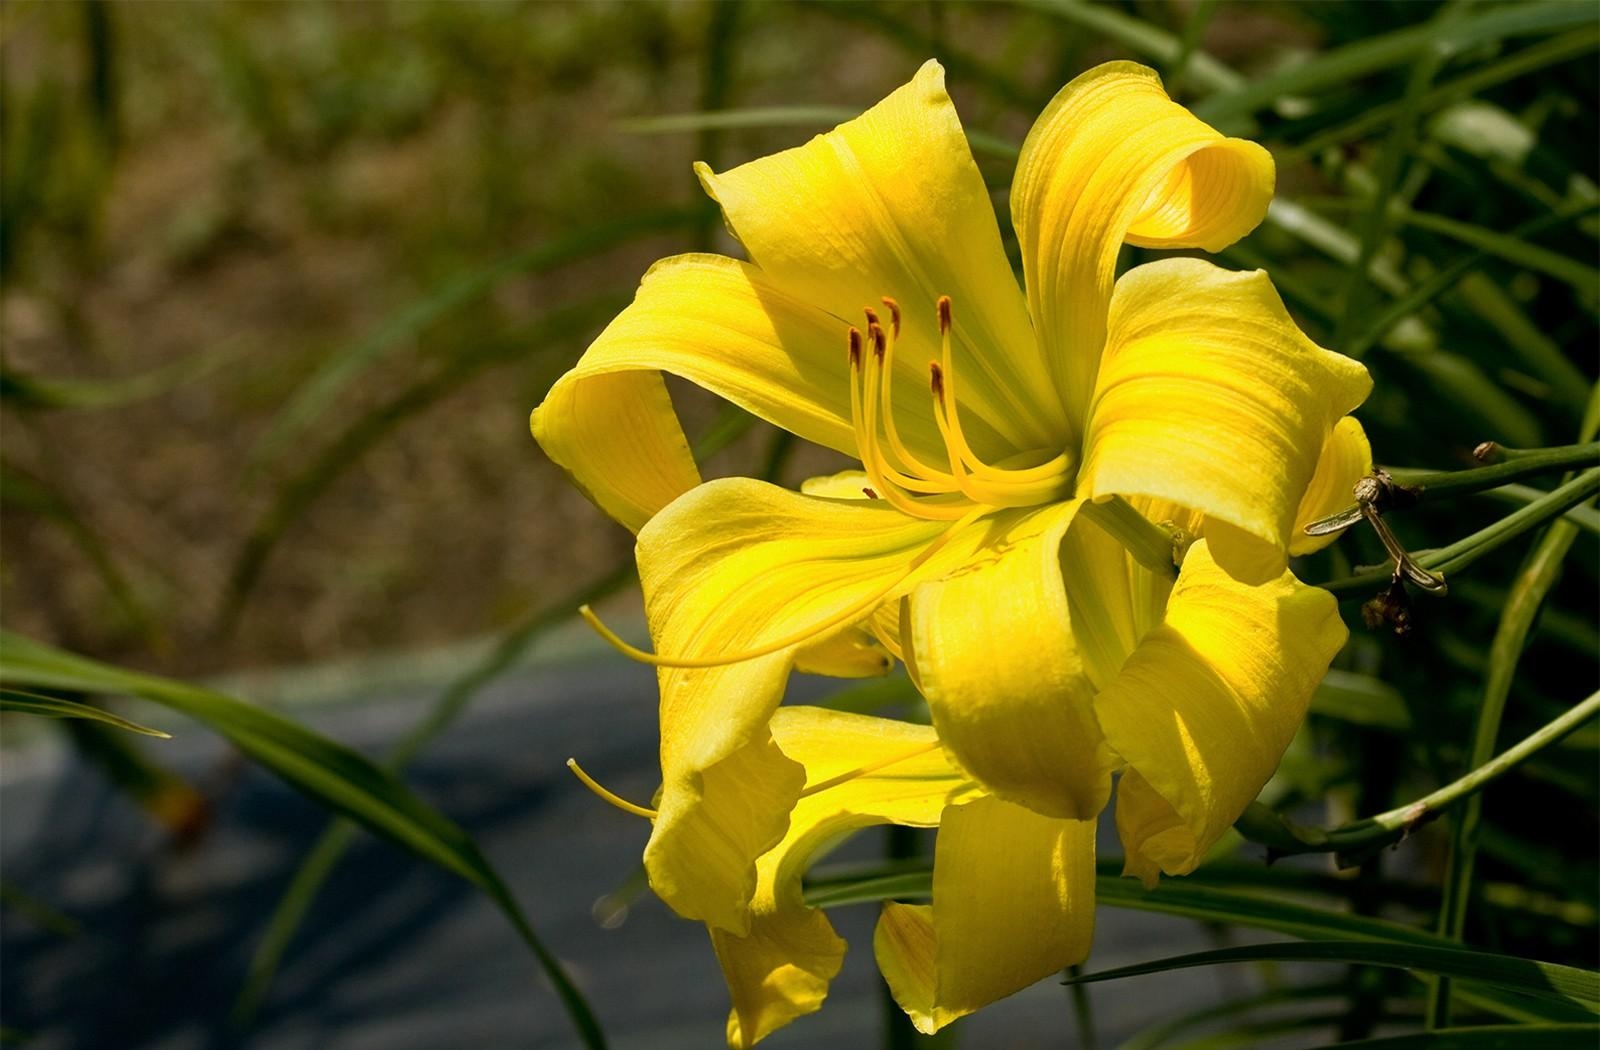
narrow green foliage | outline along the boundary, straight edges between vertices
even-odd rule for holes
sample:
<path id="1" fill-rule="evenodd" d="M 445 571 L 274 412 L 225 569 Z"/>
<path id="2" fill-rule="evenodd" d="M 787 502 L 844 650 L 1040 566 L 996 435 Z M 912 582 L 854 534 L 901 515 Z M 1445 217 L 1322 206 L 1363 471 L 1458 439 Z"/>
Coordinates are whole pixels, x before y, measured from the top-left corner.
<path id="1" fill-rule="evenodd" d="M 1365 940 L 1345 941 L 1334 940 L 1245 946 L 1177 956 L 1073 977 L 1065 983 L 1085 984 L 1167 972 L 1187 968 L 1246 962 L 1326 962 L 1379 966 L 1493 984 L 1502 989 L 1600 1013 L 1600 974 L 1587 970 L 1486 952 L 1416 945 L 1383 944 Z"/>
<path id="2" fill-rule="evenodd" d="M 1218 93 L 1195 105 L 1194 112 L 1204 120 L 1225 129 L 1237 128 L 1239 120 L 1288 97 L 1309 95 L 1325 88 L 1346 84 L 1358 77 L 1381 70 L 1407 66 L 1430 48 L 1457 52 L 1473 46 L 1507 38 L 1545 34 L 1594 24 L 1594 13 L 1586 4 L 1554 0 L 1487 9 L 1444 28 L 1430 24 L 1414 25 L 1328 51 L 1236 89 Z"/>
<path id="3" fill-rule="evenodd" d="M 71 718 L 92 720 L 133 733 L 170 740 L 171 734 L 122 718 L 96 706 L 66 699 L 7 688 L 0 690 L 0 711 L 20 713 L 49 718 Z"/>
<path id="4" fill-rule="evenodd" d="M 232 567 L 217 621 L 220 634 L 231 632 L 270 555 L 283 536 L 339 477 L 397 426 L 446 397 L 486 369 L 532 349 L 579 337 L 601 318 L 619 308 L 624 298 L 613 292 L 589 301 L 557 310 L 534 324 L 517 330 L 457 358 L 404 388 L 401 392 L 356 419 L 333 443 L 280 486 L 274 500 L 249 533 Z"/>
<path id="5" fill-rule="evenodd" d="M 294 399 L 280 413 L 256 452 L 259 460 L 266 461 L 280 456 L 297 436 L 321 414 L 347 384 L 410 336 L 452 311 L 477 301 L 512 276 L 546 272 L 622 245 L 644 235 L 680 228 L 695 221 L 697 211 L 678 208 L 655 211 L 618 220 L 608 221 L 509 255 L 486 267 L 458 278 L 397 314 L 360 343 L 328 356 Z"/>
<path id="6" fill-rule="evenodd" d="M 545 969 L 588 1047 L 603 1047 L 605 1041 L 591 1011 L 558 963 L 540 941 L 507 888 L 463 830 L 420 801 L 398 779 L 355 752 L 268 711 L 215 692 L 150 675 L 121 670 L 41 644 L 9 632 L 0 632 L 0 685 L 135 696 L 167 707 L 206 723 L 256 761 L 317 802 L 352 819 L 480 888 L 505 914 Z"/>

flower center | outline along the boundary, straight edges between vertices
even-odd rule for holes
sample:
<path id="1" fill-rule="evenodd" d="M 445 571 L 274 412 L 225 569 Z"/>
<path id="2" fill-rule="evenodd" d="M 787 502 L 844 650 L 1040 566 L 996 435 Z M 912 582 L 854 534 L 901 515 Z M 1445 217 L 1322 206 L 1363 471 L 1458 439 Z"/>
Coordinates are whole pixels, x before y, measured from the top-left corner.
<path id="1" fill-rule="evenodd" d="M 961 425 L 952 348 L 953 308 L 949 296 L 940 296 L 937 305 L 942 360 L 929 363 L 933 417 L 944 444 L 946 466 L 930 465 L 907 447 L 896 426 L 892 392 L 895 349 L 901 327 L 901 309 L 892 298 L 881 300 L 891 316 L 886 327 L 872 308 L 865 309 L 866 335 L 853 326 L 848 331 L 852 416 L 859 455 L 872 485 L 864 489 L 870 498 L 882 498 L 907 514 L 929 520 L 957 520 L 978 507 L 1029 507 L 1068 497 L 1071 493 L 1075 465 L 1071 455 L 1064 451 L 1037 465 L 1013 466 L 987 463 L 974 452 Z"/>

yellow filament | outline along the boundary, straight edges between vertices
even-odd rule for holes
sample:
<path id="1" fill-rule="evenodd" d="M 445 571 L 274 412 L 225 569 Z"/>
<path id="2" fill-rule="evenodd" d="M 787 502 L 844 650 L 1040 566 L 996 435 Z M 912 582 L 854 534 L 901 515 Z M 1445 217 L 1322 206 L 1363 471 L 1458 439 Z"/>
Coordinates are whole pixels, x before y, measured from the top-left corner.
<path id="1" fill-rule="evenodd" d="M 906 447 L 898 432 L 892 407 L 892 383 L 897 326 L 891 332 L 881 364 L 880 410 L 884 421 L 884 431 L 889 449 L 908 472 L 917 474 L 940 486 L 930 491 L 949 492 L 955 489 L 955 479 L 948 473 L 926 464 Z M 894 315 L 898 319 L 898 309 L 894 307 Z M 874 430 L 874 445 L 877 437 Z"/>
<path id="2" fill-rule="evenodd" d="M 868 345 L 861 363 L 861 377 L 852 376 L 852 410 L 858 441 L 858 447 L 864 468 L 881 493 L 888 499 L 889 491 L 903 479 L 915 484 L 915 479 L 891 476 L 885 469 L 888 465 L 883 460 L 878 448 L 875 409 L 878 398 L 879 365 L 881 361 L 876 351 L 882 336 L 881 329 L 875 324 L 869 327 Z M 913 487 L 901 484 L 902 489 Z"/>
<path id="3" fill-rule="evenodd" d="M 605 788 L 584 771 L 574 758 L 569 758 L 565 764 L 587 788 L 600 798 L 615 807 L 629 814 L 653 820 L 658 816 L 657 811 L 631 803 Z"/>
<path id="4" fill-rule="evenodd" d="M 578 613 L 599 635 L 620 652 L 640 662 L 659 667 L 690 669 L 723 667 L 768 655 L 800 645 L 831 629 L 857 620 L 872 610 L 889 594 L 945 547 L 952 539 L 993 508 L 981 506 L 968 511 L 931 542 L 888 583 L 864 598 L 817 623 L 740 653 L 711 657 L 674 657 L 649 652 L 631 645 L 602 623 L 588 605 L 580 607 Z"/>
<path id="5" fill-rule="evenodd" d="M 938 749 L 941 744 L 936 740 L 912 749 L 848 771 L 804 788 L 798 797 L 806 798 L 849 781 L 881 770 L 887 767 L 919 756 Z"/>

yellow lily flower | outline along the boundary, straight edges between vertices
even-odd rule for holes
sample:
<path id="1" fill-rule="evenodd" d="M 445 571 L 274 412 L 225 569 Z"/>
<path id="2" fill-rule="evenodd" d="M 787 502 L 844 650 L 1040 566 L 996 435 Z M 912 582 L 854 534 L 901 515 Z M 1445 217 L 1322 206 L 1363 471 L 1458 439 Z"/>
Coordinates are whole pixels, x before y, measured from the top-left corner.
<path id="1" fill-rule="evenodd" d="M 623 648 L 660 668 L 663 785 L 645 858 L 653 890 L 682 915 L 707 921 L 723 946 L 761 935 L 764 865 L 805 825 L 807 766 L 773 721 L 791 668 L 846 675 L 880 672 L 902 657 L 928 701 L 942 754 L 1005 819 L 941 816 L 940 864 L 981 868 L 980 827 L 1017 828 L 1017 841 L 1068 864 L 1061 824 L 1093 820 L 1122 771 L 1117 817 L 1134 873 L 1187 872 L 1266 780 L 1345 633 L 1332 598 L 1286 573 L 1285 558 L 1309 547 L 1297 525 L 1338 508 L 1371 460 L 1358 424 L 1345 418 L 1371 387 L 1361 365 L 1315 346 L 1288 316 L 1265 273 L 1231 273 L 1199 259 L 1170 258 L 1115 275 L 1120 246 L 1221 250 L 1258 224 L 1273 192 L 1273 161 L 1257 144 L 1223 137 L 1166 96 L 1152 70 L 1111 62 L 1074 79 L 1049 105 L 1024 143 L 1010 197 L 1027 289 L 1019 288 L 937 62 L 879 104 L 809 144 L 720 173 L 697 169 L 752 261 L 697 254 L 666 259 L 532 416 L 536 439 L 602 508 L 634 531 L 655 653 Z M 701 482 L 660 373 L 685 378 L 804 438 L 857 458 L 864 469 L 790 491 L 742 478 Z M 937 885 L 933 912 L 896 908 L 878 951 L 900 1002 L 930 1029 L 1022 985 L 974 919 L 943 919 Z M 1174 582 L 1171 547 L 1148 521 L 1174 521 L 1191 543 Z M 998 977 L 945 976 L 956 955 L 989 961 Z M 779 1024 L 736 1010 L 740 1042 Z M 982 870 L 971 893 L 1010 884 Z M 1067 893 L 1059 870 L 1040 893 Z M 1020 930 L 1041 919 L 1007 911 Z"/>

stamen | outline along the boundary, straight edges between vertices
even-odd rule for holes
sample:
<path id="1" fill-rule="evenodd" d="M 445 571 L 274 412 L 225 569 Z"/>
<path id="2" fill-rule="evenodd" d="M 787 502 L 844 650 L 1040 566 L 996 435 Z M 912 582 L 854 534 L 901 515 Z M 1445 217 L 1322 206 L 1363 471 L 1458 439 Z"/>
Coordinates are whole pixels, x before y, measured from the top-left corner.
<path id="1" fill-rule="evenodd" d="M 620 652 L 640 662 L 659 667 L 691 669 L 722 667 L 758 658 L 801 645 L 832 629 L 855 621 L 863 617 L 946 546 L 969 525 L 991 511 L 991 507 L 981 506 L 966 512 L 930 543 L 886 584 L 867 596 L 817 623 L 746 651 L 727 655 L 702 657 L 672 657 L 643 650 L 628 643 L 603 624 L 587 604 L 578 609 L 579 614 L 599 635 Z"/>
<path id="2" fill-rule="evenodd" d="M 602 786 L 581 768 L 575 758 L 569 758 L 565 764 L 585 786 L 604 801 L 629 814 L 653 820 L 658 816 L 657 811 L 628 802 Z"/>
<path id="3" fill-rule="evenodd" d="M 873 355 L 863 363 L 861 386 L 852 383 L 852 413 L 858 449 L 865 469 L 876 490 L 893 506 L 911 516 L 927 519 L 953 520 L 962 516 L 968 510 L 965 504 L 920 503 L 908 493 L 942 495 L 951 492 L 950 486 L 901 472 L 887 462 L 878 443 L 877 408 L 881 400 L 878 385 L 884 373 L 884 365 L 889 356 L 888 344 L 882 326 L 875 319 L 869 326 L 868 337 L 873 345 Z"/>
<path id="4" fill-rule="evenodd" d="M 936 740 L 926 744 L 920 745 L 912 749 L 848 771 L 804 788 L 798 797 L 805 798 L 854 779 L 879 771 L 887 767 L 936 750 L 942 745 Z"/>
<path id="5" fill-rule="evenodd" d="M 879 412 L 883 416 L 884 432 L 889 451 L 898 462 L 899 469 L 907 475 L 915 475 L 925 479 L 929 486 L 926 491 L 936 493 L 952 492 L 955 488 L 954 479 L 946 472 L 927 464 L 909 450 L 900 437 L 892 408 L 892 382 L 894 367 L 894 351 L 896 339 L 891 337 L 882 364 Z M 884 301 L 891 311 L 891 335 L 898 338 L 901 317 L 898 305 L 894 300 L 885 297 Z"/>

